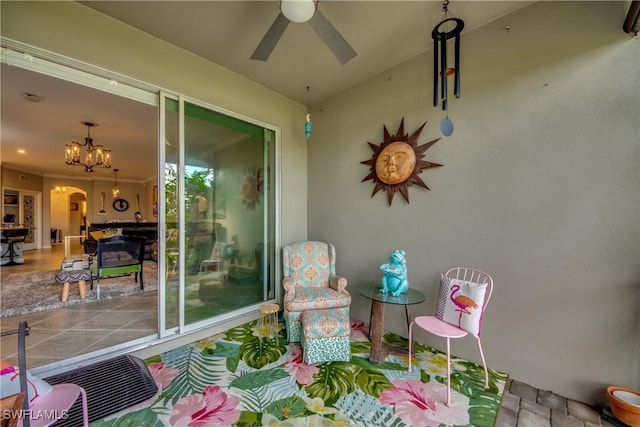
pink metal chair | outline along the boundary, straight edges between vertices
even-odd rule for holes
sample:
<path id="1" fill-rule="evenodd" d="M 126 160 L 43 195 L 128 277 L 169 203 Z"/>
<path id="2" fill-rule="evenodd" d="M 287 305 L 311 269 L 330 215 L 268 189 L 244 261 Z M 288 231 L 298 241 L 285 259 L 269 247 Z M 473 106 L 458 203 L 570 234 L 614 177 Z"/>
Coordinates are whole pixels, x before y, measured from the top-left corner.
<path id="1" fill-rule="evenodd" d="M 461 318 L 464 313 L 469 313 L 471 309 L 480 310 L 477 334 L 472 334 L 476 337 L 485 373 L 485 388 L 489 387 L 487 368 L 480 338 L 481 330 L 481 318 L 491 297 L 493 289 L 493 280 L 491 276 L 479 270 L 468 268 L 455 267 L 448 270 L 443 276 L 448 278 L 457 279 L 469 282 L 474 286 L 486 286 L 481 306 L 463 295 L 454 296 L 459 289 L 451 288 L 452 292 L 445 295 L 456 306 Z M 418 316 L 411 323 L 409 329 L 409 359 L 408 370 L 412 371 L 413 324 L 434 335 L 446 338 L 447 352 L 447 406 L 451 406 L 450 396 L 451 392 L 450 387 L 451 366 L 450 357 L 450 339 L 455 338 L 463 338 L 470 332 L 435 316 Z M 443 284 L 441 280 L 441 294 Z"/>
<path id="2" fill-rule="evenodd" d="M 220 271 L 224 269 L 223 264 L 225 253 L 225 249 L 228 243 L 216 241 L 212 249 L 211 258 L 201 261 L 200 268 L 200 272 L 206 271 L 210 265 L 214 267 L 216 271 Z"/>
<path id="3" fill-rule="evenodd" d="M 46 416 L 41 416 L 35 419 L 30 419 L 30 427 L 47 427 L 59 420 L 64 418 L 79 396 L 81 396 L 82 400 L 83 427 L 89 427 L 87 399 L 85 390 L 76 384 L 68 383 L 53 385 L 50 392 L 29 407 L 31 414 L 49 414 Z M 22 426 L 21 419 L 17 425 Z"/>
<path id="4" fill-rule="evenodd" d="M 83 427 L 89 427 L 88 406 L 86 392 L 82 387 L 71 383 L 65 383 L 53 385 L 48 393 L 31 403 L 29 403 L 29 395 L 27 385 L 26 351 L 25 353 L 26 342 L 25 338 L 30 334 L 30 328 L 26 321 L 19 322 L 18 329 L 4 332 L 1 334 L 4 335 L 18 334 L 18 349 L 20 388 L 27 396 L 24 400 L 22 409 L 33 415 L 39 415 L 31 420 L 30 416 L 25 418 L 21 417 L 18 421 L 17 426 L 40 427 L 47 427 L 64 418 L 68 415 L 68 412 L 80 395 L 82 406 Z"/>

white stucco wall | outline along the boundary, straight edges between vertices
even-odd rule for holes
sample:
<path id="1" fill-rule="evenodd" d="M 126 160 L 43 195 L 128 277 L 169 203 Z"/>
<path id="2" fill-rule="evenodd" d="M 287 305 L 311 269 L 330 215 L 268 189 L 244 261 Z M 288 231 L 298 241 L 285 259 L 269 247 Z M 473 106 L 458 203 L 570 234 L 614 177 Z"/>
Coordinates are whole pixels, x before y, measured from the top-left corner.
<path id="1" fill-rule="evenodd" d="M 425 303 L 412 307 L 412 315 L 433 313 L 440 272 L 457 265 L 476 267 L 491 273 L 495 280 L 495 292 L 484 321 L 483 345 L 489 366 L 540 388 L 594 404 L 606 404 L 606 385 L 615 384 L 640 389 L 640 77 L 640 40 L 621 31 L 628 4 L 621 2 L 540 2 L 474 31 L 462 33 L 462 97 L 450 101 L 449 116 L 456 127 L 451 137 L 444 137 L 426 152 L 426 159 L 443 165 L 420 174 L 432 191 L 409 187 L 410 205 L 397 193 L 390 208 L 383 192 L 371 198 L 372 181 L 361 182 L 370 170 L 359 162 L 372 158 L 368 142 L 378 145 L 383 141 L 383 124 L 393 134 L 404 116 L 406 132 L 411 133 L 427 120 L 420 143 L 440 137 L 439 123 L 444 113 L 432 106 L 432 50 L 390 69 L 312 108 L 314 131 L 309 147 L 309 238 L 334 242 L 337 248 L 337 271 L 348 278 L 353 298 L 352 315 L 367 321 L 371 303 L 357 293 L 358 283 L 381 279 L 378 268 L 395 248 L 406 249 L 411 286 L 427 294 Z M 403 307 L 387 307 L 385 328 L 407 336 Z M 453 343 L 454 354 L 479 362 L 476 342 L 470 338 Z M 422 334 L 417 339 L 443 349 L 445 341 Z"/>

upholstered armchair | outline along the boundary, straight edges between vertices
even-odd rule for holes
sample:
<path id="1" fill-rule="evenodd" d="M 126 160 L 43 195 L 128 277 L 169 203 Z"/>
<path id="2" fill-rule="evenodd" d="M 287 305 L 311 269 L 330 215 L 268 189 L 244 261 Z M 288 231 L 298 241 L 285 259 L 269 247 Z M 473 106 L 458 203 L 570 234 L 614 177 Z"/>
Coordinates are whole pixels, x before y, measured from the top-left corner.
<path id="1" fill-rule="evenodd" d="M 284 245 L 283 252 L 284 316 L 287 332 L 288 342 L 299 342 L 301 334 L 301 313 L 310 310 L 320 310 L 343 307 L 350 307 L 351 297 L 346 288 L 348 280 L 335 274 L 335 247 L 329 243 L 313 241 L 303 241 Z"/>

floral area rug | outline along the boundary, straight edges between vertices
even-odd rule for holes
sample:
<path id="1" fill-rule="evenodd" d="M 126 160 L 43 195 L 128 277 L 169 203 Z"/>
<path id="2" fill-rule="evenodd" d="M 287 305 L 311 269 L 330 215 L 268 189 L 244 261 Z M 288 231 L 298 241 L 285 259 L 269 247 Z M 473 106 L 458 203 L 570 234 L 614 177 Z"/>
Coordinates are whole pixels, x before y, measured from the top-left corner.
<path id="1" fill-rule="evenodd" d="M 82 303 L 96 301 L 96 284 L 94 279 L 94 289 L 89 291 L 89 283 L 87 282 L 87 294 L 85 299 L 80 299 L 78 284 L 71 282 L 69 296 L 66 302 L 61 301 L 63 283 L 56 283 L 55 276 L 58 270 L 9 274 L 2 282 L 0 289 L 0 317 L 10 317 L 66 307 Z M 156 263 L 152 261 L 145 261 L 143 266 L 144 284 L 144 290 L 140 290 L 139 283 L 134 283 L 134 275 L 126 275 L 118 277 L 104 278 L 100 280 L 100 299 L 107 299 L 120 298 L 144 292 L 154 291 L 158 289 L 158 268 Z"/>
<path id="2" fill-rule="evenodd" d="M 332 362 L 308 366 L 302 362 L 302 348 L 297 344 L 287 344 L 281 322 L 278 343 L 273 337 L 260 339 L 257 322 L 247 323 L 221 334 L 149 358 L 145 361 L 159 389 L 158 394 L 148 401 L 102 420 L 92 423 L 91 427 L 126 426 L 392 426 L 494 426 L 508 374 L 489 370 L 490 388 L 484 389 L 484 371 L 482 366 L 457 358 L 453 359 L 451 407 L 446 407 L 446 354 L 420 343 L 416 344 L 415 362 L 419 369 L 407 372 L 408 356 L 393 353 L 380 365 L 369 363 L 370 342 L 367 338 L 367 325 L 353 320 L 352 325 L 352 362 Z M 408 340 L 388 332 L 383 339 L 391 348 L 407 349 Z"/>

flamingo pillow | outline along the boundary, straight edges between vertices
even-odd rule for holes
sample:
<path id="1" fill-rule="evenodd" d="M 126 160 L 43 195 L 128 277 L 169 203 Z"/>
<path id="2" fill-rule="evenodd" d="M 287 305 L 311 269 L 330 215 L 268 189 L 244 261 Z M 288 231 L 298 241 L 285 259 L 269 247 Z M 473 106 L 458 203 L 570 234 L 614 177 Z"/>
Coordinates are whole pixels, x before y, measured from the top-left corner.
<path id="1" fill-rule="evenodd" d="M 0 359 L 0 396 L 3 398 L 21 391 L 19 373 L 19 368 L 4 360 Z M 29 404 L 31 405 L 51 391 L 51 385 L 41 379 L 31 375 L 31 373 L 27 370 L 27 385 L 29 400 Z"/>
<path id="2" fill-rule="evenodd" d="M 436 309 L 436 317 L 441 320 L 454 325 L 468 332 L 476 337 L 480 335 L 482 319 L 482 309 L 488 284 L 486 283 L 476 283 L 441 275 L 440 284 Z"/>

